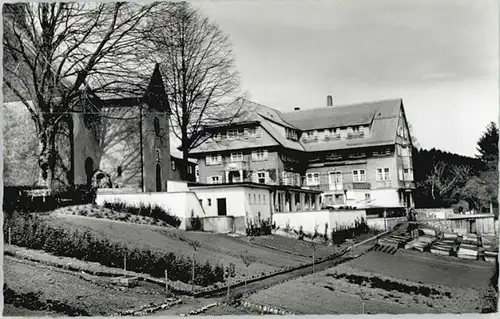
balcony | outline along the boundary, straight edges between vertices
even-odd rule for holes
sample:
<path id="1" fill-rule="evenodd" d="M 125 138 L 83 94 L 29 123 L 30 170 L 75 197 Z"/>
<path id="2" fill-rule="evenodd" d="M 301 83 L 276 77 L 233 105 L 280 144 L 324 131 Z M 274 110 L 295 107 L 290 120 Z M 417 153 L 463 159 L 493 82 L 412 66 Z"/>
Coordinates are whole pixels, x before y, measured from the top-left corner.
<path id="1" fill-rule="evenodd" d="M 352 182 L 354 183 L 349 183 L 345 184 L 346 189 L 351 190 L 367 190 L 371 189 L 371 184 L 366 182 Z"/>
<path id="2" fill-rule="evenodd" d="M 330 183 L 328 189 L 331 191 L 336 191 L 343 192 L 344 190 L 344 184 L 342 183 Z"/>

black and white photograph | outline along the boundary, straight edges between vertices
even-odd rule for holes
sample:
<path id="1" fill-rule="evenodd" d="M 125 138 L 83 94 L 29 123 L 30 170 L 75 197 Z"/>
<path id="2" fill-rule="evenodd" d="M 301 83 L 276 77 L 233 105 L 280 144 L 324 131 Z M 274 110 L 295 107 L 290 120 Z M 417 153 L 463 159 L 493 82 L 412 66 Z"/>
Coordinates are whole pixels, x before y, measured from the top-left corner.
<path id="1" fill-rule="evenodd" d="M 140 316 L 255 316 L 330 315 L 491 314 L 498 312 L 499 172 L 499 3 L 495 0 L 195 0 L 191 1 L 146 1 L 4 2 L 2 10 L 3 61 L 0 153 L 3 244 L 3 317 Z"/>

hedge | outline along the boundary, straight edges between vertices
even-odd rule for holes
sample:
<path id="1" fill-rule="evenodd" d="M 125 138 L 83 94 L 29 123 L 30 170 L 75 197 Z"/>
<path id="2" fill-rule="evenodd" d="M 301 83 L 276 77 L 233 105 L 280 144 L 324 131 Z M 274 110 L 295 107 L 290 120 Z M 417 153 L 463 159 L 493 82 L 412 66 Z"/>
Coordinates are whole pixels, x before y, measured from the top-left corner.
<path id="1" fill-rule="evenodd" d="M 172 253 L 165 254 L 160 252 L 146 249 L 131 249 L 119 243 L 111 242 L 106 237 L 101 237 L 87 230 L 83 231 L 69 231 L 63 228 L 52 226 L 44 219 L 32 214 L 23 214 L 7 220 L 4 226 L 4 237 L 6 236 L 8 227 L 11 227 L 11 236 L 12 244 L 32 249 L 40 249 L 58 256 L 71 257 L 85 261 L 96 262 L 109 267 L 123 267 L 124 256 L 126 255 L 127 270 L 148 274 L 154 277 L 163 278 L 166 269 L 170 280 L 179 281 L 191 284 L 192 262 L 190 258 L 176 255 Z M 208 263 L 202 264 L 195 262 L 195 284 L 201 286 L 207 286 L 224 280 L 224 268 L 218 264 L 214 267 Z"/>

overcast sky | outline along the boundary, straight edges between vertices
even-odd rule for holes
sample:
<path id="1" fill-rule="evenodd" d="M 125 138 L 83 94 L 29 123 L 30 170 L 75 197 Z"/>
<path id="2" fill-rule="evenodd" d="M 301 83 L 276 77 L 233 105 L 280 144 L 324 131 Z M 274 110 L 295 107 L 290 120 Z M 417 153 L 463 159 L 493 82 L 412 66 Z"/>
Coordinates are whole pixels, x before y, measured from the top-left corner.
<path id="1" fill-rule="evenodd" d="M 213 19 L 230 36 L 235 54 L 237 67 L 241 74 L 243 89 L 248 92 L 251 100 L 284 111 L 290 111 L 296 106 L 307 109 L 326 105 L 326 95 L 332 94 L 337 105 L 389 98 L 403 98 L 407 117 L 412 126 L 417 140 L 422 148 L 436 148 L 471 156 L 476 153 L 476 142 L 489 121 L 498 121 L 498 8 L 495 0 L 370 0 L 240 1 L 193 1 L 205 15 Z"/>

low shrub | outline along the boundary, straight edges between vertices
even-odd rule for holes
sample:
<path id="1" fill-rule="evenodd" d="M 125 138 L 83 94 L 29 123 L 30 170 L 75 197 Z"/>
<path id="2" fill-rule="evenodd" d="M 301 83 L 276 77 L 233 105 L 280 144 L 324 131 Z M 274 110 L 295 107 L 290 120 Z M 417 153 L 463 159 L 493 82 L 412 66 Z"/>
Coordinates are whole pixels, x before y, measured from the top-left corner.
<path id="1" fill-rule="evenodd" d="M 350 226 L 338 226 L 334 229 L 332 231 L 331 235 L 331 239 L 333 244 L 340 244 L 344 243 L 348 239 L 352 239 L 359 235 L 368 233 L 370 229 L 369 228 L 363 216 L 360 220 L 355 220 L 354 225 L 349 227 Z"/>
<path id="2" fill-rule="evenodd" d="M 250 219 L 247 220 L 247 224 L 246 233 L 247 236 L 254 236 L 271 235 L 273 227 L 273 225 L 270 218 L 268 220 L 264 220 L 259 218 L 256 223 Z"/>
<path id="3" fill-rule="evenodd" d="M 46 220 L 38 216 L 30 214 L 21 214 L 6 221 L 4 230 L 10 227 L 12 244 L 32 249 L 42 249 L 57 256 L 71 257 L 86 261 L 97 262 L 110 267 L 123 267 L 124 256 L 126 256 L 127 270 L 148 274 L 154 277 L 163 278 L 166 269 L 170 280 L 189 283 L 191 279 L 192 259 L 181 256 L 176 256 L 172 253 L 165 254 L 160 252 L 143 249 L 131 249 L 121 244 L 110 241 L 87 230 L 83 231 L 72 231 L 50 225 Z M 195 262 L 195 274 L 199 274 L 195 279 L 195 284 L 204 286 L 218 282 L 223 281 L 224 273 L 222 267 L 218 266 L 213 267 L 209 264 L 201 265 Z M 4 231 L 4 237 L 6 236 L 7 231 Z"/>
<path id="4" fill-rule="evenodd" d="M 203 225 L 201 220 L 198 216 L 194 216 L 190 218 L 191 225 L 191 229 L 195 231 L 199 231 L 203 230 Z"/>
<path id="5" fill-rule="evenodd" d="M 177 228 L 181 225 L 181 220 L 176 216 L 165 210 L 161 207 L 157 205 L 146 205 L 142 204 L 139 206 L 134 206 L 121 202 L 105 202 L 103 207 L 110 209 L 120 212 L 131 214 L 131 215 L 146 216 L 154 218 L 161 220 L 170 225 Z"/>

